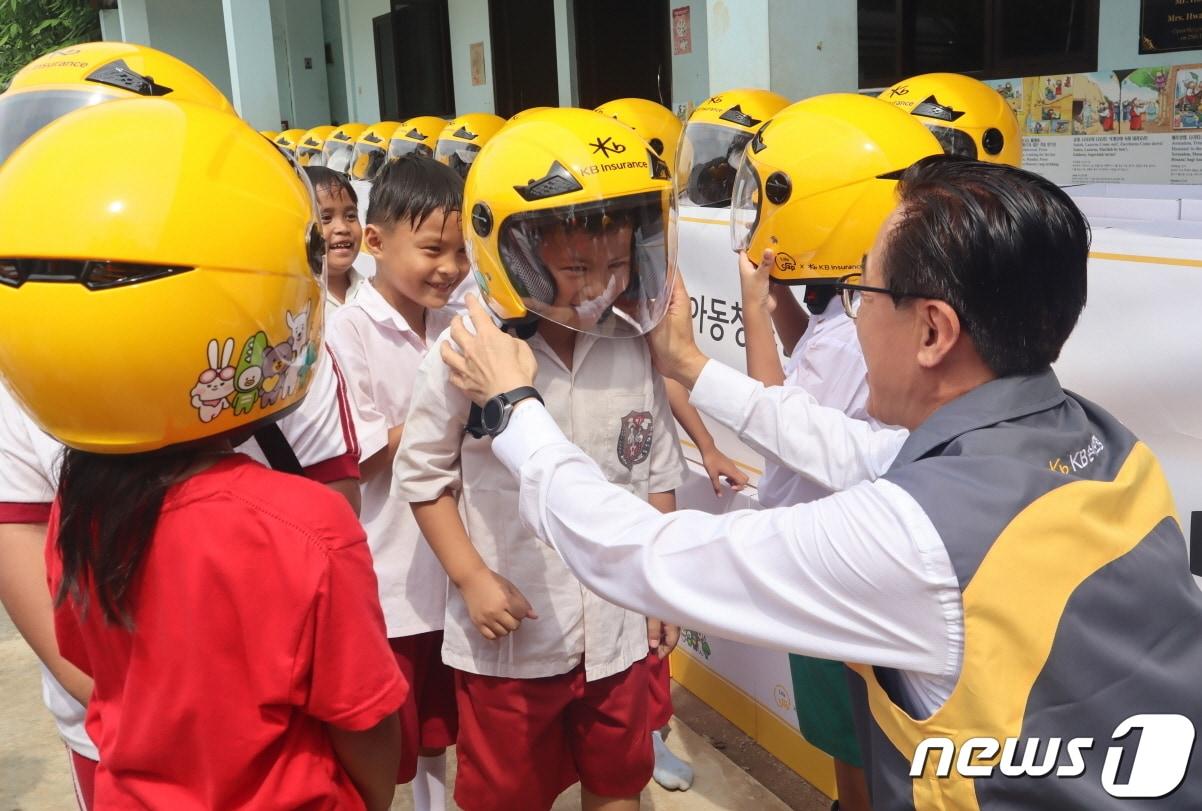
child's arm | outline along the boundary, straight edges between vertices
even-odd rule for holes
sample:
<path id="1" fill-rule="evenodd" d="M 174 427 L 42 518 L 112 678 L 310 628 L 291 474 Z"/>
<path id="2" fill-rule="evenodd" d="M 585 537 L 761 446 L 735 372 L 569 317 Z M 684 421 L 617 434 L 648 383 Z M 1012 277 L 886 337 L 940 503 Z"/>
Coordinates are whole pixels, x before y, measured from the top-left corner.
<path id="1" fill-rule="evenodd" d="M 397 770 L 401 755 L 401 732 L 399 716 L 396 712 L 387 715 L 376 725 L 364 731 L 350 731 L 329 724 L 325 725 L 335 754 L 362 798 L 368 811 L 389 811 L 395 791 Z"/>
<path id="2" fill-rule="evenodd" d="M 516 631 L 524 619 L 537 619 L 537 615 L 524 596 L 512 583 L 489 569 L 471 542 L 463 525 L 453 493 L 446 491 L 433 501 L 412 503 L 411 507 L 421 531 L 445 570 L 451 583 L 461 592 L 473 623 L 485 638 L 494 640 Z"/>
<path id="3" fill-rule="evenodd" d="M 664 377 L 664 382 L 673 415 L 689 436 L 700 453 L 703 465 L 710 480 L 716 496 L 721 496 L 722 477 L 726 479 L 731 489 L 735 491 L 743 490 L 748 481 L 748 476 L 737 467 L 736 463 L 718 449 L 711 434 L 706 427 L 698 411 L 690 404 L 688 391 L 678 382 Z"/>
<path id="4" fill-rule="evenodd" d="M 649 648 L 655 648 L 659 659 L 665 659 L 678 644 L 680 633 L 679 626 L 669 624 L 657 619 L 647 618 Z M 648 503 L 662 513 L 666 514 L 676 511 L 675 490 L 648 494 Z"/>
<path id="5" fill-rule="evenodd" d="M 361 461 L 360 466 L 361 481 L 367 482 L 382 474 L 391 475 L 393 464 L 403 434 L 404 424 L 388 428 L 386 444 L 368 458 Z"/>

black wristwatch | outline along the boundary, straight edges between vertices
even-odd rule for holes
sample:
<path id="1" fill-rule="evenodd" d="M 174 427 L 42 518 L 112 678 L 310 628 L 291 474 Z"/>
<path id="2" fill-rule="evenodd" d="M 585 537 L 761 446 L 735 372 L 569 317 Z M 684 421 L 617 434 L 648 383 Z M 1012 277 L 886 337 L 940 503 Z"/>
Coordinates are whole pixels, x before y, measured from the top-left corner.
<path id="1" fill-rule="evenodd" d="M 480 426 L 484 433 L 492 437 L 499 435 L 506 427 L 516 404 L 525 399 L 536 398 L 541 404 L 543 401 L 538 391 L 530 386 L 524 386 L 495 396 L 487 401 L 481 409 Z"/>

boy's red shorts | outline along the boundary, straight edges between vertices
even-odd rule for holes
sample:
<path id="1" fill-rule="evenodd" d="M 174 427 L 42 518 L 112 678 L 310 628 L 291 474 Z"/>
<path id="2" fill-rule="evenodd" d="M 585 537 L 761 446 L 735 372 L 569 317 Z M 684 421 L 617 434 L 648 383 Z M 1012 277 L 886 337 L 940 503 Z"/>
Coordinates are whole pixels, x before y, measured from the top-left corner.
<path id="1" fill-rule="evenodd" d="M 91 811 L 94 801 L 95 779 L 98 763 L 68 748 L 73 781 L 76 793 L 77 802 L 81 811 Z"/>
<path id="2" fill-rule="evenodd" d="M 398 712 L 400 717 L 402 734 L 402 754 L 396 783 L 403 784 L 412 781 L 416 773 L 418 752 L 419 748 L 439 749 L 455 745 L 458 729 L 454 671 L 443 663 L 441 653 L 443 634 L 441 630 L 388 640 L 403 675 L 410 685 L 410 695 Z"/>
<path id="3" fill-rule="evenodd" d="M 497 678 L 455 671 L 460 723 L 454 800 L 466 811 L 540 811 L 550 808 L 558 795 L 577 781 L 596 795 L 616 798 L 637 796 L 650 780 L 654 763 L 648 720 L 650 694 L 650 660 L 643 659 L 617 675 L 586 683 L 582 665 L 563 675 L 534 679 Z"/>
<path id="4" fill-rule="evenodd" d="M 647 658 L 650 674 L 650 702 L 649 706 L 650 730 L 658 730 L 667 726 L 674 712 L 671 695 L 670 662 L 668 658 L 661 659 L 654 653 L 650 653 Z"/>

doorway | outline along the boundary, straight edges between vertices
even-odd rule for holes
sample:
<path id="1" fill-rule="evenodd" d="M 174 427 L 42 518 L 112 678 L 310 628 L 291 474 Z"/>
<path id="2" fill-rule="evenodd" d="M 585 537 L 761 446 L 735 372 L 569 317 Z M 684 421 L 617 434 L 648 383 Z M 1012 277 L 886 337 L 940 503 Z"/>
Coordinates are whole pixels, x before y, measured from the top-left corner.
<path id="1" fill-rule="evenodd" d="M 592 108 L 616 98 L 637 97 L 652 100 L 671 109 L 671 38 L 669 0 L 574 0 L 573 6 L 578 88 L 581 107 Z"/>
<path id="2" fill-rule="evenodd" d="M 498 115 L 507 118 L 522 110 L 539 106 L 556 107 L 560 104 L 553 0 L 489 0 L 489 16 L 495 110 Z"/>
<path id="3" fill-rule="evenodd" d="M 455 113 L 447 0 L 393 0 L 391 12 L 373 19 L 380 112 L 382 120 L 400 121 L 418 115 L 431 115 L 449 117 Z"/>

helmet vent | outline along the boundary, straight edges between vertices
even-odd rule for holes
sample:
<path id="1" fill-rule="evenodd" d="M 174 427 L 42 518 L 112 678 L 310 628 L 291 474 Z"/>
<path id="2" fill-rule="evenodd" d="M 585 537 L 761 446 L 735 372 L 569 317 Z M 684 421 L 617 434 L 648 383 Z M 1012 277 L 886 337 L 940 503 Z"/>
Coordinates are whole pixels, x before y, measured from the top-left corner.
<path id="1" fill-rule="evenodd" d="M 544 176 L 538 180 L 532 179 L 525 185 L 512 187 L 526 202 L 532 202 L 560 195 L 582 190 L 583 186 L 560 162 L 554 161 Z"/>
<path id="2" fill-rule="evenodd" d="M 752 117 L 741 110 L 741 105 L 735 105 L 723 113 L 719 118 L 722 120 L 731 122 L 743 127 L 749 128 L 754 127 L 760 124 L 761 120 Z"/>
<path id="3" fill-rule="evenodd" d="M 426 136 L 416 128 L 412 128 L 405 136 L 407 138 L 424 141 L 426 140 Z"/>
<path id="4" fill-rule="evenodd" d="M 374 133 L 369 133 L 364 136 L 363 141 L 374 144 L 382 142 L 382 139 Z"/>
<path id="5" fill-rule="evenodd" d="M 115 87 L 145 96 L 163 96 L 172 92 L 172 88 L 161 85 L 155 83 L 152 77 L 143 75 L 134 71 L 122 60 L 118 59 L 99 68 L 85 78 L 90 81 Z"/>
<path id="6" fill-rule="evenodd" d="M 100 290 L 142 283 L 189 271 L 194 268 L 107 261 L 88 261 L 45 259 L 0 259 L 0 284 L 17 288 L 27 282 L 60 283 L 78 283 L 91 290 Z"/>
<path id="7" fill-rule="evenodd" d="M 955 110 L 951 107 L 940 104 L 934 95 L 930 95 L 913 108 L 912 115 L 927 117 L 949 122 L 953 122 L 962 116 L 964 112 Z"/>
<path id="8" fill-rule="evenodd" d="M 468 130 L 465 126 L 461 126 L 453 135 L 453 137 L 460 138 L 466 140 L 475 140 L 478 136 L 478 135 Z"/>

